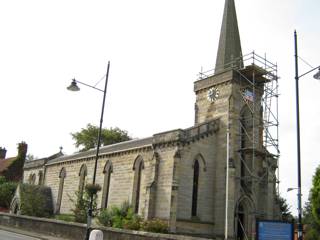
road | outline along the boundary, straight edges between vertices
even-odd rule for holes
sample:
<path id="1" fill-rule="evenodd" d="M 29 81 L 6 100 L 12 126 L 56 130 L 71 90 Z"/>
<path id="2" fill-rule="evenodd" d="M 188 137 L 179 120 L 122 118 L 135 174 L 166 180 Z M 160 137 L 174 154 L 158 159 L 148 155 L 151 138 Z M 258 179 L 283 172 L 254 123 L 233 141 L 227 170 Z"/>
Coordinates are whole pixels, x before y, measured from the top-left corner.
<path id="1" fill-rule="evenodd" d="M 6 231 L 2 230 L 0 230 L 0 240 L 39 240 L 39 238 L 35 238 L 24 235 L 19 234 Z"/>

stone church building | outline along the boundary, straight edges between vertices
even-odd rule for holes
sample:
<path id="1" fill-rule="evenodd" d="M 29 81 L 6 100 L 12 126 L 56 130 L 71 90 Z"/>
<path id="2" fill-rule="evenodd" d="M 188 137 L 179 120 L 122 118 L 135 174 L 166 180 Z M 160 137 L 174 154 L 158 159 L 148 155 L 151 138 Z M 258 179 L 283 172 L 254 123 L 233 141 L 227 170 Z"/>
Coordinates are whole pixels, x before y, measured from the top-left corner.
<path id="1" fill-rule="evenodd" d="M 96 182 L 103 188 L 98 194 L 98 206 L 104 208 L 113 205 L 119 205 L 125 201 L 129 201 L 137 213 L 146 219 L 159 218 L 168 221 L 171 232 L 205 235 L 222 239 L 227 232 L 229 239 L 244 239 L 254 237 L 256 219 L 279 219 L 279 207 L 277 203 L 277 173 L 279 152 L 278 147 L 278 127 L 277 110 L 278 88 L 277 66 L 255 53 L 244 55 L 242 53 L 234 0 L 225 0 L 225 5 L 220 35 L 215 71 L 202 72 L 194 85 L 194 92 L 196 96 L 195 109 L 195 124 L 189 128 L 173 130 L 155 134 L 148 138 L 133 140 L 112 145 L 101 147 L 98 162 Z M 83 189 L 85 183 L 92 183 L 96 149 L 91 150 L 68 155 L 57 154 L 48 158 L 25 162 L 24 168 L 24 181 L 49 186 L 52 190 L 55 213 L 69 213 L 73 206 L 70 197 L 75 197 L 75 191 Z"/>

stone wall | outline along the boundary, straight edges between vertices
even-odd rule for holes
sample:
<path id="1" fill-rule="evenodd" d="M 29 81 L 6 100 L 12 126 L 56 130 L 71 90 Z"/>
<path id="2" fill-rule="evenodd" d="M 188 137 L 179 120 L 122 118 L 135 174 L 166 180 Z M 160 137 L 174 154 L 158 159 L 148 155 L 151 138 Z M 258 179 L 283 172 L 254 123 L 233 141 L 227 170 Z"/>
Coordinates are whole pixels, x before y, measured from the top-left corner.
<path id="1" fill-rule="evenodd" d="M 68 240 L 76 240 L 83 239 L 85 235 L 86 228 L 86 224 L 69 223 L 61 221 L 48 219 L 39 218 L 17 215 L 8 214 L 4 213 L 0 213 L 0 229 L 1 225 L 12 228 L 18 228 L 19 230 L 32 231 L 36 233 L 42 234 L 49 235 L 63 239 Z M 153 240 L 151 239 L 160 240 L 205 240 L 204 238 L 200 238 L 188 236 L 167 234 L 152 233 L 119 229 L 102 227 L 98 228 L 103 231 L 104 240 L 118 239 L 116 240 Z M 37 226 L 36 228 L 33 226 Z"/>
<path id="2" fill-rule="evenodd" d="M 98 163 L 96 177 L 96 183 L 103 187 L 104 185 L 104 168 L 107 161 L 111 161 L 113 170 L 111 174 L 108 201 L 108 206 L 113 205 L 120 205 L 125 201 L 132 202 L 133 187 L 134 173 L 133 166 L 136 158 L 141 157 L 144 162 L 144 168 L 142 172 L 139 210 L 139 214 L 144 215 L 145 201 L 145 190 L 147 185 L 150 181 L 151 176 L 153 152 L 148 150 L 147 151 L 141 150 L 142 151 L 129 152 L 111 156 L 104 156 L 99 158 Z M 74 203 L 70 199 L 75 200 L 76 197 L 75 192 L 79 187 L 79 181 L 80 179 L 79 174 L 81 166 L 85 164 L 87 168 L 87 175 L 85 179 L 85 183 L 92 183 L 94 167 L 94 158 L 86 158 L 84 159 L 74 160 L 46 165 L 46 172 L 45 185 L 50 186 L 51 187 L 55 205 L 57 200 L 59 185 L 59 174 L 62 168 L 64 167 L 66 171 L 66 175 L 64 182 L 61 206 L 60 213 L 69 213 L 72 208 Z M 104 191 L 99 191 L 97 201 L 99 209 L 101 207 L 102 193 Z"/>
<path id="3" fill-rule="evenodd" d="M 178 196 L 178 204 L 177 215 L 178 221 L 187 221 L 189 224 L 179 224 L 177 231 L 186 231 L 187 227 L 190 226 L 189 232 L 200 232 L 207 234 L 212 234 L 213 229 L 215 201 L 217 192 L 216 189 L 217 187 L 215 182 L 217 154 L 217 149 L 212 146 L 216 146 L 215 135 L 211 135 L 196 142 L 185 146 L 181 150 L 181 160 L 178 169 L 179 179 Z M 197 215 L 193 217 L 191 216 L 193 183 L 194 171 L 194 164 L 197 159 L 200 167 L 199 172 L 198 192 L 197 209 Z M 199 226 L 203 223 L 207 227 L 201 227 L 201 232 Z M 191 222 L 195 223 L 192 226 Z"/>
<path id="4" fill-rule="evenodd" d="M 23 175 L 23 182 L 25 183 L 29 183 L 31 175 L 35 174 L 35 180 L 34 184 L 38 185 L 40 180 L 40 176 L 39 173 L 42 172 L 42 177 L 44 173 L 44 166 L 40 166 L 38 167 L 29 169 L 25 169 Z"/>

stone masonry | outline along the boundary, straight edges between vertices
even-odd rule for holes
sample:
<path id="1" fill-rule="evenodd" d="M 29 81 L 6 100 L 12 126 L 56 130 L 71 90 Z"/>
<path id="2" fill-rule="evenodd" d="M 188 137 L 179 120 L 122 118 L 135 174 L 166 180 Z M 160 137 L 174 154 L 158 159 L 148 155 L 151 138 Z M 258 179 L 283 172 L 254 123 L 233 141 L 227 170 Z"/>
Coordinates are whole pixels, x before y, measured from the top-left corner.
<path id="1" fill-rule="evenodd" d="M 242 58 L 240 39 L 236 16 L 234 0 L 226 0 L 220 38 L 217 62 L 218 69 L 211 75 L 203 76 L 194 83 L 194 91 L 196 95 L 195 110 L 195 123 L 192 127 L 155 134 L 151 137 L 101 147 L 98 162 L 96 182 L 103 188 L 98 194 L 98 207 L 105 207 L 122 204 L 125 200 L 131 203 L 139 215 L 146 219 L 159 218 L 168 222 L 171 233 L 184 233 L 214 237 L 224 239 L 225 229 L 227 229 L 228 239 L 242 239 L 254 237 L 256 219 L 279 219 L 279 210 L 276 199 L 276 180 L 277 158 L 267 150 L 263 140 L 264 129 L 262 102 L 266 85 L 271 80 L 266 77 L 268 73 L 254 64 L 246 66 Z M 24 182 L 45 185 L 51 187 L 54 205 L 56 213 L 70 213 L 77 191 L 86 183 L 92 182 L 96 149 L 85 151 L 66 156 L 60 154 L 49 158 L 26 162 L 24 168 Z M 226 196 L 226 183 L 227 165 L 229 170 L 228 200 Z M 226 203 L 228 204 L 228 216 L 225 215 Z M 227 145 L 227 136 L 229 136 L 229 145 Z M 227 217 L 228 225 L 224 224 Z M 39 182 L 39 176 L 43 177 Z"/>

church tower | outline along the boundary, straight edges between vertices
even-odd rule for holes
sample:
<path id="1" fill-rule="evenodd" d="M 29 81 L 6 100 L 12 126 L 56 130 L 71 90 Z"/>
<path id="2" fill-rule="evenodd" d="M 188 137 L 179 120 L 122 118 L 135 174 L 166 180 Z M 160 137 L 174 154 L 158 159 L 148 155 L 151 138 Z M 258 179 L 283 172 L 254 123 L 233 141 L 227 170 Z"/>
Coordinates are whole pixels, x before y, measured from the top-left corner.
<path id="1" fill-rule="evenodd" d="M 199 80 L 194 83 L 194 90 L 196 95 L 195 112 L 195 127 L 214 119 L 220 119 L 220 129 L 218 137 L 220 155 L 216 165 L 216 181 L 221 194 L 216 201 L 220 204 L 215 215 L 215 232 L 220 236 L 227 230 L 228 236 L 237 239 L 251 239 L 255 230 L 255 219 L 278 219 L 277 192 L 278 176 L 277 172 L 279 152 L 278 145 L 278 88 L 277 65 L 254 53 L 243 55 L 242 52 L 236 12 L 234 0 L 225 0 L 224 11 L 216 60 L 215 69 L 211 71 L 201 73 Z M 227 204 L 228 205 L 227 222 L 217 220 L 226 218 L 225 209 Z M 229 169 L 228 175 L 225 169 Z"/>

